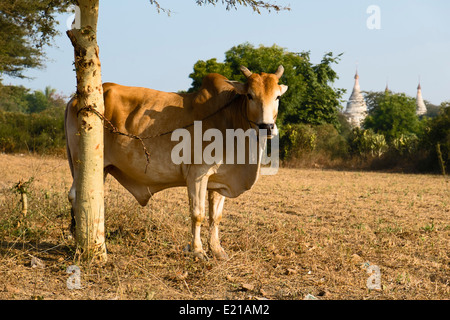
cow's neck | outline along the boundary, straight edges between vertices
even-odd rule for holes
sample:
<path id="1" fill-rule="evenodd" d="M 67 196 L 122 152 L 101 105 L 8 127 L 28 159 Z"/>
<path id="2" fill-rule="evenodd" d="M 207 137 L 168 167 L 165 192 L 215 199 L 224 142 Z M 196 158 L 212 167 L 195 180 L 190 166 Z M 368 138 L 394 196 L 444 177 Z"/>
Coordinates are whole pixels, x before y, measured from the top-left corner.
<path id="1" fill-rule="evenodd" d="M 226 130 L 229 129 L 235 130 L 242 129 L 245 133 L 248 129 L 253 128 L 247 117 L 248 100 L 245 96 L 238 95 L 234 92 L 229 91 L 219 92 L 218 95 L 207 100 L 208 104 L 205 109 L 209 111 L 207 116 L 197 118 L 203 120 L 203 131 L 212 128 L 220 130 L 222 134 L 224 151 L 223 154 L 226 158 L 226 139 L 227 135 Z M 261 165 L 261 157 L 263 150 L 257 141 L 257 148 L 256 163 L 234 164 L 230 165 L 225 161 L 225 165 L 221 165 L 219 177 L 215 177 L 216 181 L 228 185 L 230 177 L 239 177 L 238 179 L 234 179 L 233 188 L 229 188 L 225 196 L 230 197 L 235 197 L 250 189 L 254 185 L 258 178 Z M 247 143 L 245 149 L 246 157 L 249 153 L 248 144 Z M 237 155 L 237 145 L 234 143 L 234 154 Z M 227 179 L 221 182 L 222 177 Z"/>
<path id="2" fill-rule="evenodd" d="M 249 120 L 247 115 L 248 101 L 246 97 L 241 95 L 238 95 L 233 98 L 234 101 L 231 104 L 229 108 L 224 109 L 224 116 L 227 121 L 228 126 L 232 129 L 242 129 L 245 131 L 253 127 L 252 126 Z"/>
<path id="3" fill-rule="evenodd" d="M 257 130 L 248 119 L 248 114 L 247 110 L 248 106 L 248 99 L 244 96 L 240 95 L 234 98 L 235 101 L 229 106 L 231 107 L 225 109 L 223 114 L 227 124 L 227 129 L 235 129 L 233 130 L 241 129 L 245 132 L 249 129 Z M 241 181 L 246 181 L 245 189 L 250 189 L 257 180 L 259 175 L 261 164 L 261 157 L 264 150 L 265 142 L 261 145 L 258 137 L 257 146 L 257 163 L 240 165 L 233 170 L 239 169 L 242 177 L 246 177 Z M 249 148 L 246 147 L 245 153 L 249 155 Z M 248 147 L 248 144 L 245 145 Z"/>

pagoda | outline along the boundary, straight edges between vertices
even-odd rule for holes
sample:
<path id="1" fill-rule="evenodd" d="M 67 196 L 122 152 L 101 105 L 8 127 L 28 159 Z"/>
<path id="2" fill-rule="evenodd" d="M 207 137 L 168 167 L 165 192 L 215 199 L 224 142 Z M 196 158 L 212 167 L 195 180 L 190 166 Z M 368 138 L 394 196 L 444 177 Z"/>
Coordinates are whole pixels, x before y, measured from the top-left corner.
<path id="1" fill-rule="evenodd" d="M 367 106 L 363 96 L 360 89 L 358 72 L 356 71 L 354 79 L 355 81 L 352 93 L 347 103 L 346 109 L 344 114 L 351 125 L 355 127 L 361 127 L 362 122 L 367 115 Z"/>
<path id="2" fill-rule="evenodd" d="M 427 109 L 422 96 L 420 81 L 419 80 L 419 84 L 417 88 L 416 105 L 416 114 L 419 116 L 421 116 L 427 113 Z"/>

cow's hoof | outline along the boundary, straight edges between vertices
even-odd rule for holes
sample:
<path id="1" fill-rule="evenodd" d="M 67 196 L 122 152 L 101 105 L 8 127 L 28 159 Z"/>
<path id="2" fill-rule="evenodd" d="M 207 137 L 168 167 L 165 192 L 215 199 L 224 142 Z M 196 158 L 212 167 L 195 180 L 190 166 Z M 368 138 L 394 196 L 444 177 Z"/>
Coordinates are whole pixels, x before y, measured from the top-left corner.
<path id="1" fill-rule="evenodd" d="M 215 250 L 211 248 L 211 250 L 215 259 L 224 261 L 229 260 L 229 257 L 226 252 L 225 252 L 223 248 L 221 248 L 217 250 Z"/>
<path id="2" fill-rule="evenodd" d="M 199 251 L 196 251 L 192 252 L 192 253 L 195 259 L 196 258 L 197 258 L 201 260 L 205 260 L 205 261 L 209 260 L 206 254 L 203 250 Z"/>
<path id="3" fill-rule="evenodd" d="M 195 258 L 197 258 L 201 260 L 208 260 L 208 258 L 204 250 L 195 250 L 193 251 L 190 244 L 189 244 L 182 250 L 186 253 L 190 253 Z"/>

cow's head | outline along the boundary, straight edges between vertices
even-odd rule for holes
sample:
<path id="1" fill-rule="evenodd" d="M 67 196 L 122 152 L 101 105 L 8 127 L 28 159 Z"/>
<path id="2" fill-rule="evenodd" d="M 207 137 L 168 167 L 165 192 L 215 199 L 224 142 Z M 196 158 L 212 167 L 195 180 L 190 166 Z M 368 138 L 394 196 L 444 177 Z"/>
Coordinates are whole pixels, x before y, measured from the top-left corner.
<path id="1" fill-rule="evenodd" d="M 235 81 L 227 81 L 234 87 L 238 94 L 245 95 L 248 100 L 248 108 L 247 116 L 249 121 L 260 129 L 265 129 L 267 133 L 267 137 L 270 138 L 277 134 L 277 128 L 275 122 L 278 114 L 279 98 L 285 93 L 289 86 L 277 84 L 284 71 L 284 67 L 280 65 L 274 74 L 263 73 L 259 74 L 253 73 L 243 66 L 240 69 L 247 79 L 247 83 L 242 83 Z"/>

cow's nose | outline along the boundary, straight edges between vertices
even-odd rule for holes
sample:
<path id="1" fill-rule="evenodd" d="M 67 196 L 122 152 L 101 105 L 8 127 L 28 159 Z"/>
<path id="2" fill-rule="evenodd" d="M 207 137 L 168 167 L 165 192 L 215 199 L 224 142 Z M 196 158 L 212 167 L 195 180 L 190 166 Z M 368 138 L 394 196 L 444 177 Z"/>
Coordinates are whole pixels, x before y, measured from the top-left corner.
<path id="1" fill-rule="evenodd" d="M 264 129 L 266 130 L 266 134 L 269 136 L 273 135 L 272 134 L 272 130 L 274 129 L 274 124 L 272 123 L 266 124 L 268 123 L 263 123 L 258 125 L 259 129 Z"/>
<path id="2" fill-rule="evenodd" d="M 260 129 L 272 130 L 274 128 L 274 124 L 272 123 L 266 124 L 268 123 L 264 123 L 257 125 L 259 126 L 259 130 Z"/>

